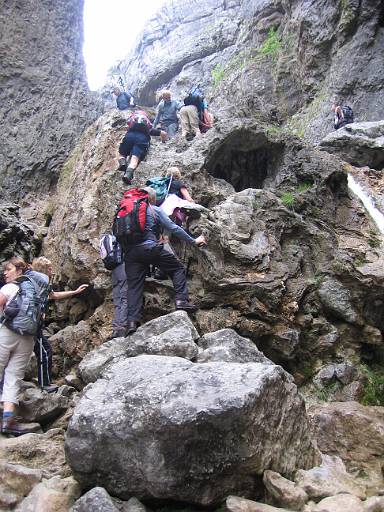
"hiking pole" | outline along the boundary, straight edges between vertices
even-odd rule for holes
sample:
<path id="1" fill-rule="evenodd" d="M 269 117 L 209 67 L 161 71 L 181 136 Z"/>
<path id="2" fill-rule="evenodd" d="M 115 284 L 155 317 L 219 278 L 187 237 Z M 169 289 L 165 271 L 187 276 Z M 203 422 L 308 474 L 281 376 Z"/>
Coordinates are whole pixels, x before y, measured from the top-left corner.
<path id="1" fill-rule="evenodd" d="M 44 383 L 43 372 L 44 374 L 43 367 L 43 353 L 42 336 L 40 336 L 38 337 L 39 349 L 39 360 L 40 380 L 40 385 L 42 391 L 44 387 Z"/>

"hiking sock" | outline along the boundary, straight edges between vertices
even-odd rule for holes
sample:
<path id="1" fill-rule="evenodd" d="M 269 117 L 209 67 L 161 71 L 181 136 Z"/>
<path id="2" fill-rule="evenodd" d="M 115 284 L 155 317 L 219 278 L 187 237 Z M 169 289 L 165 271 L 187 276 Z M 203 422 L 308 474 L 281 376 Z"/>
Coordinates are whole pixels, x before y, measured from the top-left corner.
<path id="1" fill-rule="evenodd" d="M 4 430 L 10 427 L 13 422 L 14 417 L 14 413 L 10 411 L 5 411 L 7 412 L 3 412 L 2 426 L 2 430 Z"/>

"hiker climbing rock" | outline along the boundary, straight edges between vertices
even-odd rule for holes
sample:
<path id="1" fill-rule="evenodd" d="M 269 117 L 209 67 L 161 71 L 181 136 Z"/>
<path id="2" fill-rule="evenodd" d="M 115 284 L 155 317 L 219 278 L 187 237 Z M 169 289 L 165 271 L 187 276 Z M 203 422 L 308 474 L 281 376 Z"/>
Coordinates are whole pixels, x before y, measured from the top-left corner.
<path id="1" fill-rule="evenodd" d="M 150 135 L 159 136 L 163 142 L 167 139 L 167 133 L 162 130 L 158 130 L 153 128 L 146 111 L 139 110 L 132 113 L 128 119 L 128 130 L 123 139 L 119 147 L 119 169 L 124 173 L 122 178 L 124 182 L 129 185 L 133 178 L 134 171 L 145 157 L 148 151 L 150 143 Z M 130 156 L 129 164 L 127 164 L 127 157 Z"/>
<path id="2" fill-rule="evenodd" d="M 213 126 L 213 116 L 208 111 L 208 106 L 204 98 L 204 94 L 199 86 L 194 86 L 184 99 L 184 106 L 181 107 L 180 112 L 180 116 L 182 136 L 188 139 L 199 136 Z"/>
<path id="3" fill-rule="evenodd" d="M 133 95 L 127 92 L 123 91 L 118 87 L 114 87 L 113 92 L 116 97 L 116 104 L 118 109 L 120 110 L 124 110 L 131 109 L 135 107 L 135 104 Z"/>
<path id="4" fill-rule="evenodd" d="M 18 403 L 18 397 L 20 390 L 20 386 L 34 346 L 34 338 L 38 329 L 44 298 L 48 284 L 48 278 L 41 274 L 37 276 L 39 282 L 26 275 L 29 267 L 25 261 L 15 256 L 5 262 L 3 266 L 6 284 L 0 290 L 0 309 L 2 316 L 0 328 L 0 380 L 4 377 L 1 401 L 3 406 L 2 433 L 18 436 L 30 431 L 27 424 L 18 423 L 14 418 L 15 407 Z"/>
<path id="5" fill-rule="evenodd" d="M 186 218 L 185 213 L 180 209 L 194 202 L 186 186 L 181 180 L 182 176 L 179 167 L 172 167 L 167 170 L 167 175 L 170 179 L 169 191 L 167 197 L 161 205 L 161 209 L 175 222 L 179 225 L 183 224 Z"/>
<path id="6" fill-rule="evenodd" d="M 114 308 L 114 315 L 112 325 L 113 330 L 111 338 L 125 336 L 126 332 L 128 315 L 128 292 L 127 279 L 125 271 L 125 266 L 121 247 L 113 234 L 107 233 L 100 238 L 100 255 L 106 269 L 112 271 L 112 296 Z"/>
<path id="7" fill-rule="evenodd" d="M 162 93 L 162 99 L 158 105 L 157 112 L 153 125 L 156 129 L 160 124 L 159 128 L 167 132 L 169 140 L 174 137 L 178 129 L 178 113 L 180 106 L 179 102 L 171 99 L 171 92 L 168 90 L 164 90 Z"/>
<path id="8" fill-rule="evenodd" d="M 334 114 L 334 127 L 336 130 L 346 125 L 354 122 L 354 116 L 352 108 L 346 105 L 342 106 L 337 105 L 334 103 L 331 108 L 331 109 Z"/>
<path id="9" fill-rule="evenodd" d="M 162 210 L 156 206 L 156 191 L 149 187 L 138 189 L 132 189 L 125 192 L 124 197 L 120 204 L 120 209 L 115 220 L 114 231 L 123 249 L 128 285 L 128 324 L 127 335 L 135 332 L 141 318 L 143 299 L 144 284 L 149 265 L 154 265 L 171 277 L 175 291 L 175 297 L 176 309 L 182 309 L 188 311 L 196 311 L 196 306 L 189 302 L 189 295 L 186 280 L 185 267 L 173 254 L 164 249 L 164 245 L 158 242 L 162 228 L 166 229 L 173 235 L 189 243 L 200 247 L 206 245 L 205 237 L 201 235 L 195 239 L 188 235 L 186 231 L 172 222 Z"/>
<path id="10" fill-rule="evenodd" d="M 51 374 L 52 370 L 52 349 L 48 339 L 43 335 L 45 312 L 48 300 L 61 300 L 70 298 L 83 292 L 88 288 L 88 284 L 82 284 L 75 290 L 57 291 L 53 291 L 50 285 L 48 288 L 48 292 L 42 303 L 42 313 L 35 338 L 34 351 L 37 359 L 38 371 L 38 382 L 42 389 L 48 392 L 57 392 L 58 386 L 52 384 Z M 52 264 L 48 258 L 42 256 L 34 259 L 32 263 L 33 273 L 29 269 L 26 273 L 27 276 L 37 274 L 44 275 L 49 283 L 53 275 Z"/>

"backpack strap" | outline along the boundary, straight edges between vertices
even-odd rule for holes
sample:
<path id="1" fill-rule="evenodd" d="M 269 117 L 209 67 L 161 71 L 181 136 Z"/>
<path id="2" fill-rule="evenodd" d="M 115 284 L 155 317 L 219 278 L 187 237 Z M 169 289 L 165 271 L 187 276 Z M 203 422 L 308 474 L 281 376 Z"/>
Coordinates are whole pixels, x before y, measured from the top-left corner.
<path id="1" fill-rule="evenodd" d="M 171 186 L 172 180 L 173 178 L 172 174 L 170 177 L 170 181 L 168 186 L 167 189 L 166 195 L 164 200 L 168 197 L 170 188 Z"/>
<path id="2" fill-rule="evenodd" d="M 34 280 L 29 277 L 30 276 L 23 275 L 21 276 L 15 280 L 19 287 L 19 292 L 17 293 L 20 293 L 21 285 L 22 282 L 28 281 L 33 285 L 35 292 L 35 293 L 38 297 L 39 291 L 38 287 Z M 28 310 L 29 302 L 30 301 L 23 301 L 21 307 L 20 306 L 20 311 L 24 313 Z M 15 298 L 17 295 L 16 293 Z"/>

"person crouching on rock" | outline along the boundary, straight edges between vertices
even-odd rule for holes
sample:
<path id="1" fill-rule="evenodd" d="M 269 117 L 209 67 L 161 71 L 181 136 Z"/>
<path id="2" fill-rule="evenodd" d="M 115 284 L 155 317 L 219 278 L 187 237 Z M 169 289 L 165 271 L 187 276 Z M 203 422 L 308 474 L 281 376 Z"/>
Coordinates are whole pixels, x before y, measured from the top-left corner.
<path id="1" fill-rule="evenodd" d="M 206 246 L 206 241 L 203 235 L 194 239 L 183 229 L 172 222 L 164 212 L 159 207 L 155 206 L 156 200 L 156 191 L 148 186 L 142 189 L 149 194 L 149 202 L 147 209 L 145 228 L 140 241 L 132 244 L 128 242 L 123 246 L 128 286 L 128 322 L 127 335 L 135 332 L 141 317 L 143 298 L 143 292 L 145 279 L 149 265 L 154 265 L 171 277 L 175 291 L 175 302 L 177 310 L 196 311 L 196 306 L 189 302 L 189 296 L 186 279 L 186 273 L 184 265 L 179 261 L 175 255 L 164 249 L 163 244 L 158 242 L 161 230 L 165 229 L 178 238 L 198 247 Z"/>
<path id="2" fill-rule="evenodd" d="M 145 111 L 139 111 L 132 112 L 128 119 L 128 130 L 123 139 L 119 147 L 119 170 L 124 172 L 122 179 L 125 184 L 130 185 L 135 171 L 139 164 L 145 157 L 149 148 L 151 135 L 160 137 L 164 143 L 167 139 L 167 134 L 165 131 L 154 129 Z M 129 164 L 127 168 L 127 157 L 130 156 Z"/>

